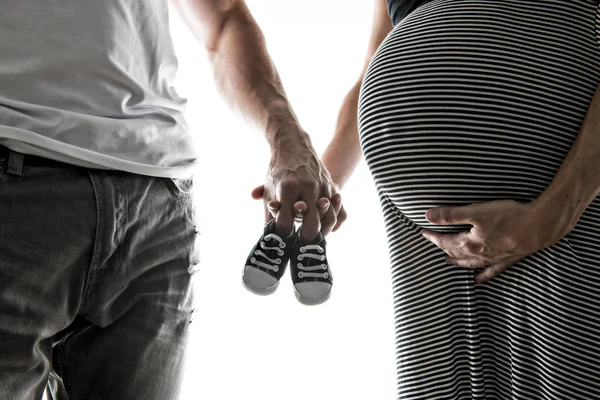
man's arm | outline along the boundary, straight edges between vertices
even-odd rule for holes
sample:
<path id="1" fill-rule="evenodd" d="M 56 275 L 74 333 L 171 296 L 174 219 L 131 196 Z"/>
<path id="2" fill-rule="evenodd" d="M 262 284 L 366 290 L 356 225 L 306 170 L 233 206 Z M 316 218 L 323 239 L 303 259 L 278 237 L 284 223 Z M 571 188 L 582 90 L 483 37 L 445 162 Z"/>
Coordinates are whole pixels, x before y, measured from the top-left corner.
<path id="1" fill-rule="evenodd" d="M 288 101 L 280 79 L 266 48 L 265 40 L 262 33 L 243 0 L 171 0 L 195 36 L 205 47 L 209 54 L 218 86 L 229 104 L 264 132 L 271 149 L 272 158 L 264 190 L 264 204 L 276 199 L 280 201 L 281 209 L 277 216 L 277 226 L 280 233 L 284 234 L 291 231 L 294 222 L 293 203 L 303 199 L 308 208 L 304 216 L 302 232 L 306 239 L 314 238 L 320 228 L 320 220 L 316 202 L 319 197 L 332 198 L 335 190 L 328 173 L 319 159 L 306 132 L 302 129 Z"/>
<path id="2" fill-rule="evenodd" d="M 357 113 L 359 92 L 367 68 L 374 54 L 382 42 L 392 29 L 392 24 L 387 9 L 387 4 L 385 0 L 374 0 L 374 13 L 371 37 L 362 71 L 357 81 L 345 97 L 338 116 L 335 135 L 323 155 L 322 160 L 330 173 L 335 184 L 341 189 L 350 177 L 362 156 L 359 139 Z"/>
<path id="3" fill-rule="evenodd" d="M 273 147 L 280 141 L 287 138 L 305 135 L 288 101 L 280 79 L 267 51 L 264 36 L 248 9 L 244 1 L 230 0 L 171 0 L 196 38 L 204 45 L 208 53 L 219 89 L 228 103 L 237 110 L 249 121 L 265 132 L 269 144 Z"/>

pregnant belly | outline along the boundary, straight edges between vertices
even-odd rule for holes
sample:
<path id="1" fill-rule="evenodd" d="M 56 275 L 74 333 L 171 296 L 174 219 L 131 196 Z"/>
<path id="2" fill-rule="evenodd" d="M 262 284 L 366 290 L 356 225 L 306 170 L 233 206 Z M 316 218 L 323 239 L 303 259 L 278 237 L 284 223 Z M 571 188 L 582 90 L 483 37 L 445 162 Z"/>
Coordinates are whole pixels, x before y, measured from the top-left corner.
<path id="1" fill-rule="evenodd" d="M 594 23 L 597 7 L 594 1 L 536 2 L 435 0 L 419 8 L 396 26 L 377 51 L 366 73 L 359 100 L 359 132 L 365 158 L 379 190 L 411 221 L 422 227 L 445 230 L 427 223 L 423 215 L 428 208 L 445 205 L 462 205 L 500 199 L 510 199 L 525 202 L 535 199 L 549 185 L 581 128 L 591 99 L 600 81 L 600 52 Z"/>

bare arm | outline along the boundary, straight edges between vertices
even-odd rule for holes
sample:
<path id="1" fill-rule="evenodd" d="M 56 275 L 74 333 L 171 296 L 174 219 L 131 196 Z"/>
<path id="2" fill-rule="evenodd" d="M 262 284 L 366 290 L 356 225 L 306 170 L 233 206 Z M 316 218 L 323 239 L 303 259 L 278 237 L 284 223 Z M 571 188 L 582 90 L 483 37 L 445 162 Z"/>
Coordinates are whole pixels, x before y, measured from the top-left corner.
<path id="1" fill-rule="evenodd" d="M 545 223 L 541 230 L 545 233 L 543 246 L 548 246 L 553 244 L 572 230 L 585 210 L 600 193 L 600 85 L 596 91 L 588 110 L 584 123 L 574 143 L 549 187 L 532 203 L 538 211 L 539 219 Z"/>
<path id="2" fill-rule="evenodd" d="M 357 81 L 345 97 L 338 116 L 335 135 L 323 155 L 322 160 L 331 175 L 334 182 L 339 188 L 343 187 L 353 172 L 361 157 L 361 152 L 359 140 L 357 115 L 359 91 L 367 68 L 375 52 L 382 42 L 392 29 L 391 19 L 389 17 L 385 0 L 374 0 L 374 14 L 371 37 L 366 57 L 362 71 Z"/>
<path id="3" fill-rule="evenodd" d="M 246 120 L 256 125 L 265 133 L 271 147 L 277 149 L 277 142 L 293 136 L 305 135 L 288 101 L 279 76 L 267 51 L 264 36 L 243 0 L 171 0 L 196 38 L 204 45 L 208 53 L 218 87 L 228 103 L 243 115 Z"/>
<path id="4" fill-rule="evenodd" d="M 229 104 L 264 132 L 271 149 L 271 160 L 265 185 L 252 193 L 254 198 L 262 198 L 265 204 L 265 219 L 272 219 L 266 203 L 277 200 L 280 208 L 276 218 L 278 233 L 285 235 L 291 232 L 294 224 L 294 204 L 301 199 L 306 205 L 302 226 L 302 234 L 305 240 L 312 240 L 321 228 L 320 215 L 316 200 L 321 197 L 332 198 L 336 193 L 333 183 L 312 145 L 309 136 L 302 128 L 288 101 L 279 76 L 267 51 L 264 36 L 243 0 L 171 0 L 195 36 L 207 49 L 218 87 Z M 328 219 L 326 230 L 330 229 L 336 221 L 334 215 Z M 340 207 L 340 199 L 339 195 L 334 198 L 336 209 Z"/>

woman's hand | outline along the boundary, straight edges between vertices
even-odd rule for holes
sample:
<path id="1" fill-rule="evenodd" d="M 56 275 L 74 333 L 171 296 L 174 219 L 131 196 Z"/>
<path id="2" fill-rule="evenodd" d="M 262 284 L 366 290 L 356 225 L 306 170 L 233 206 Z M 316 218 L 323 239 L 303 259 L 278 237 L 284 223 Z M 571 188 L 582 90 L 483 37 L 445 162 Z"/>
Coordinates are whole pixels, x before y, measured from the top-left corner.
<path id="1" fill-rule="evenodd" d="M 457 233 L 447 234 L 426 230 L 422 232 L 423 236 L 447 253 L 446 263 L 471 269 L 487 267 L 474 278 L 477 283 L 489 281 L 521 259 L 560 240 L 569 230 L 564 225 L 562 218 L 555 218 L 557 211 L 543 207 L 536 202 L 522 203 L 510 200 L 500 200 L 455 207 L 439 207 L 428 210 L 425 216 L 429 222 L 441 225 L 471 224 L 472 228 L 468 231 Z"/>

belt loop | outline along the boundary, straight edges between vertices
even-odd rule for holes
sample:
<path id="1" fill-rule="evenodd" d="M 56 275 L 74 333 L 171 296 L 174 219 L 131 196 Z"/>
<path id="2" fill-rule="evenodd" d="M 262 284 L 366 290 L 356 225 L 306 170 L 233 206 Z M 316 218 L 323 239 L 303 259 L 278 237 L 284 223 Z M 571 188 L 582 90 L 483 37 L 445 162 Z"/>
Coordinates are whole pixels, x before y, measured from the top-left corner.
<path id="1" fill-rule="evenodd" d="M 16 152 L 11 150 L 9 154 L 8 162 L 6 170 L 6 173 L 17 176 L 21 176 L 23 167 L 24 155 L 21 153 Z"/>

